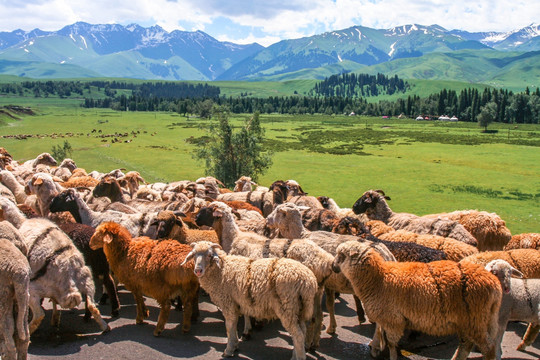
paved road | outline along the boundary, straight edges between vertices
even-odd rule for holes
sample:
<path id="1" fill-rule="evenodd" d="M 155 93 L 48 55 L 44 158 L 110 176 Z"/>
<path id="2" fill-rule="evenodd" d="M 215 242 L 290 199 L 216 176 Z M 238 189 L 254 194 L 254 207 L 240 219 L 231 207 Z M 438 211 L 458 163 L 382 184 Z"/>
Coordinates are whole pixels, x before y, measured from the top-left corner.
<path id="1" fill-rule="evenodd" d="M 154 300 L 147 299 L 150 311 L 150 317 L 146 325 L 135 325 L 135 307 L 132 295 L 123 289 L 119 295 L 122 305 L 120 318 L 110 319 L 110 305 L 100 306 L 100 310 L 112 328 L 111 332 L 103 335 L 99 334 L 97 325 L 93 322 L 87 323 L 83 321 L 83 310 L 62 310 L 60 330 L 53 330 L 49 324 L 50 310 L 39 329 L 33 334 L 29 352 L 29 359 L 168 359 L 179 358 L 202 359 L 220 359 L 226 343 L 226 337 L 223 319 L 218 309 L 210 302 L 208 297 L 201 296 L 201 316 L 198 322 L 194 323 L 190 334 L 182 334 L 180 325 L 183 313 L 172 310 L 166 328 L 159 338 L 152 336 L 159 310 Z M 368 323 L 358 326 L 352 296 L 343 294 L 336 305 L 338 326 L 337 335 L 331 336 L 323 332 L 319 350 L 308 354 L 308 359 L 371 359 L 367 345 L 372 335 L 374 326 Z M 292 352 L 292 341 L 277 320 L 254 333 L 252 340 L 240 343 L 237 359 L 271 360 L 290 359 Z M 416 340 L 402 343 L 402 358 L 414 360 L 427 359 L 450 359 L 457 346 L 456 337 L 434 338 L 421 335 Z M 526 329 L 526 323 L 512 323 L 507 330 L 503 342 L 503 359 L 540 359 L 540 338 L 526 352 L 514 351 Z M 480 353 L 472 353 L 469 359 L 481 359 Z M 328 323 L 328 318 L 325 313 L 324 324 Z M 43 305 L 50 308 L 48 302 Z"/>

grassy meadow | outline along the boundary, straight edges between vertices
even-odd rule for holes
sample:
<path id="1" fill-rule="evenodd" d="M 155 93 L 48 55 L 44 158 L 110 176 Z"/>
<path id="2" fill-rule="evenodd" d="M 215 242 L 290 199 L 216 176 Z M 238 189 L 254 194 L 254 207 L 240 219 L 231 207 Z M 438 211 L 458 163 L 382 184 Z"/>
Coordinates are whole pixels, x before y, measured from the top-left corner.
<path id="1" fill-rule="evenodd" d="M 296 179 L 310 195 L 326 195 L 332 197 L 343 207 L 350 207 L 364 191 L 373 188 L 382 189 L 393 199 L 389 202 L 392 210 L 411 212 L 419 215 L 464 209 L 475 209 L 498 213 L 506 222 L 513 234 L 525 232 L 540 232 L 540 126 L 495 124 L 489 126 L 493 133 L 483 133 L 476 123 L 450 123 L 357 117 L 313 115 L 309 116 L 261 115 L 261 120 L 266 131 L 267 145 L 274 152 L 273 165 L 258 183 L 269 186 L 275 180 Z M 0 106 L 8 103 L 29 106 L 37 113 L 33 116 L 16 115 L 17 119 L 0 114 L 0 135 L 30 134 L 37 135 L 23 140 L 0 138 L 0 146 L 5 147 L 18 161 L 28 160 L 68 140 L 74 149 L 72 156 L 78 165 L 89 170 L 108 171 L 119 167 L 138 171 L 149 182 L 194 179 L 204 175 L 204 168 L 192 156 L 194 145 L 189 140 L 206 135 L 204 129 L 209 120 L 184 117 L 174 113 L 118 112 L 106 109 L 82 109 L 76 100 L 22 98 L 17 100 L 0 97 Z M 240 126 L 248 114 L 232 118 L 233 125 Z M 111 143 L 115 133 L 128 136 L 117 136 L 119 142 Z"/>

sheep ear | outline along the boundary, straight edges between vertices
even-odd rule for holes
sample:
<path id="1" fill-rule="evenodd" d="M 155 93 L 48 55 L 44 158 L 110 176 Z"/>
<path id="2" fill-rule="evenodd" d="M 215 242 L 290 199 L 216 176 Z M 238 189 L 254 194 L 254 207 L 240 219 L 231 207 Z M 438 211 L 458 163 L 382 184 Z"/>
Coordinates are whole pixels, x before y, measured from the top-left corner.
<path id="1" fill-rule="evenodd" d="M 236 219 L 241 219 L 241 214 L 235 209 L 230 209 L 232 210 L 231 212 L 238 218 Z"/>
<path id="2" fill-rule="evenodd" d="M 188 254 L 184 260 L 181 264 L 181 266 L 185 265 L 188 262 L 194 257 L 195 251 L 196 250 L 193 250 L 189 253 Z M 192 243 L 191 245 L 192 247 L 196 244 Z"/>
<path id="3" fill-rule="evenodd" d="M 53 176 L 52 178 L 54 182 L 64 182 L 62 179 L 57 176 Z"/>
<path id="4" fill-rule="evenodd" d="M 32 182 L 32 185 L 39 185 L 43 184 L 43 179 L 41 178 L 36 178 L 38 179 L 34 179 Z"/>
<path id="5" fill-rule="evenodd" d="M 221 251 L 222 247 L 218 244 L 214 244 L 213 243 L 212 248 L 215 252 L 216 249 L 220 249 Z"/>
<path id="6" fill-rule="evenodd" d="M 495 269 L 491 269 L 490 272 L 494 275 L 498 277 L 498 271 Z"/>
<path id="7" fill-rule="evenodd" d="M 111 243 L 113 239 L 112 235 L 107 233 L 103 238 L 104 243 L 109 244 Z"/>
<path id="8" fill-rule="evenodd" d="M 223 215 L 222 211 L 219 209 L 214 209 L 213 214 L 212 214 L 214 217 L 221 218 Z"/>
<path id="9" fill-rule="evenodd" d="M 512 273 L 512 276 L 519 278 L 523 278 L 524 276 L 522 272 L 512 267 L 511 269 Z"/>

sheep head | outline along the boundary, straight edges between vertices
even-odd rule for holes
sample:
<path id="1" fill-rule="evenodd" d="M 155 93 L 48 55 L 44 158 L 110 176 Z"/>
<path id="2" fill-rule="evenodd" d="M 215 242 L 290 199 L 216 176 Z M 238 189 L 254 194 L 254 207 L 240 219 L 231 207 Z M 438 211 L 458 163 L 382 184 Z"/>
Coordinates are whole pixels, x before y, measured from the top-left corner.
<path id="1" fill-rule="evenodd" d="M 112 222 L 104 222 L 97 227 L 94 233 L 91 238 L 89 245 L 91 249 L 95 250 L 103 247 L 107 244 L 111 244 L 115 238 L 120 238 L 127 239 L 131 240 L 131 236 L 128 230 L 122 226 L 116 223 Z"/>
<path id="2" fill-rule="evenodd" d="M 193 259 L 194 261 L 194 272 L 197 277 L 202 277 L 210 266 L 215 263 L 218 268 L 221 268 L 221 263 L 222 261 L 218 255 L 223 254 L 221 246 L 207 241 L 201 241 L 191 244 L 192 248 L 193 247 L 192 251 L 188 254 L 184 260 L 181 265 L 183 266 L 188 262 Z"/>
<path id="3" fill-rule="evenodd" d="M 48 153 L 41 153 L 34 161 L 32 167 L 35 168 L 36 166 L 41 164 L 51 166 L 57 166 L 57 161 Z"/>
<path id="4" fill-rule="evenodd" d="M 390 197 L 386 196 L 382 190 L 369 190 L 364 193 L 353 205 L 352 209 L 355 214 L 360 214 L 365 212 L 375 207 L 379 201 L 390 200 Z"/>
<path id="5" fill-rule="evenodd" d="M 285 181 L 279 180 L 273 183 L 269 188 L 273 193 L 273 198 L 274 204 L 281 204 L 286 201 L 286 200 L 288 196 L 288 191 L 289 189 Z"/>
<path id="6" fill-rule="evenodd" d="M 293 196 L 304 196 L 308 194 L 309 193 L 304 192 L 303 190 L 297 181 L 293 180 L 288 180 L 285 182 L 288 188 L 288 192 L 287 195 L 288 197 Z"/>
<path id="7" fill-rule="evenodd" d="M 336 255 L 332 267 L 333 271 L 337 273 L 341 272 L 342 270 L 357 269 L 363 264 L 365 260 L 369 258 L 370 253 L 379 253 L 375 248 L 375 244 L 368 242 L 359 242 L 354 240 L 345 242 L 339 245 L 336 250 Z"/>
<path id="8" fill-rule="evenodd" d="M 359 235 L 364 233 L 367 231 L 363 227 L 359 219 L 347 216 L 337 221 L 332 230 L 332 232 L 344 235 Z"/>
<path id="9" fill-rule="evenodd" d="M 501 284 L 504 293 L 507 294 L 510 292 L 511 282 L 510 280 L 512 276 L 520 278 L 523 278 L 523 273 L 513 267 L 507 262 L 501 259 L 496 259 L 489 262 L 484 268 L 489 271 L 498 278 Z"/>
<path id="10" fill-rule="evenodd" d="M 122 192 L 119 182 L 112 176 L 108 175 L 103 177 L 95 187 L 92 193 L 94 197 L 111 197 L 114 195 L 121 194 Z"/>
<path id="11" fill-rule="evenodd" d="M 186 216 L 180 212 L 174 212 L 167 210 L 163 210 L 165 211 L 160 211 L 155 219 L 151 224 L 151 226 L 157 226 L 157 238 L 162 239 L 169 238 L 175 225 L 181 228 L 185 228 L 185 225 L 180 216 Z"/>

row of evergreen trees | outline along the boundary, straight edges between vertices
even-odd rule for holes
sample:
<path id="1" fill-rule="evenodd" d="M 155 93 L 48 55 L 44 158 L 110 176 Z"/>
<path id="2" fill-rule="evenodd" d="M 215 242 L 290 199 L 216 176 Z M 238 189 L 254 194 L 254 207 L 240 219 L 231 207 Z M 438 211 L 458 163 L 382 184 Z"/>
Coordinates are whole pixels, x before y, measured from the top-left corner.
<path id="1" fill-rule="evenodd" d="M 376 96 L 386 94 L 391 95 L 397 92 L 404 92 L 410 88 L 409 84 L 397 76 L 389 77 L 383 74 L 372 75 L 364 74 L 344 73 L 346 74 L 333 75 L 316 84 L 315 86 L 308 94 L 313 96 L 338 97 L 353 97 L 351 98 Z"/>
<path id="2" fill-rule="evenodd" d="M 153 97 L 147 97 L 136 95 L 127 96 L 123 95 L 115 98 L 95 99 L 85 99 L 84 106 L 89 108 L 96 107 L 112 108 L 116 110 L 143 111 L 173 111 L 184 115 L 189 114 L 199 114 L 204 117 L 208 115 L 208 110 L 214 104 L 228 107 L 232 113 L 251 113 L 255 112 L 289 114 L 349 114 L 353 112 L 360 115 L 379 116 L 397 116 L 401 114 L 411 117 L 415 117 L 419 115 L 428 115 L 437 117 L 441 115 L 456 116 L 462 121 L 476 122 L 482 108 L 489 104 L 493 103 L 496 110 L 494 121 L 508 123 L 538 123 L 540 116 L 540 91 L 517 93 L 501 89 L 486 89 L 482 91 L 471 88 L 462 90 L 459 94 L 455 91 L 446 89 L 422 99 L 416 95 L 394 101 L 381 101 L 377 103 L 368 103 L 365 98 L 335 97 L 278 96 L 265 98 L 247 97 L 218 97 L 202 99 L 176 99 Z"/>

